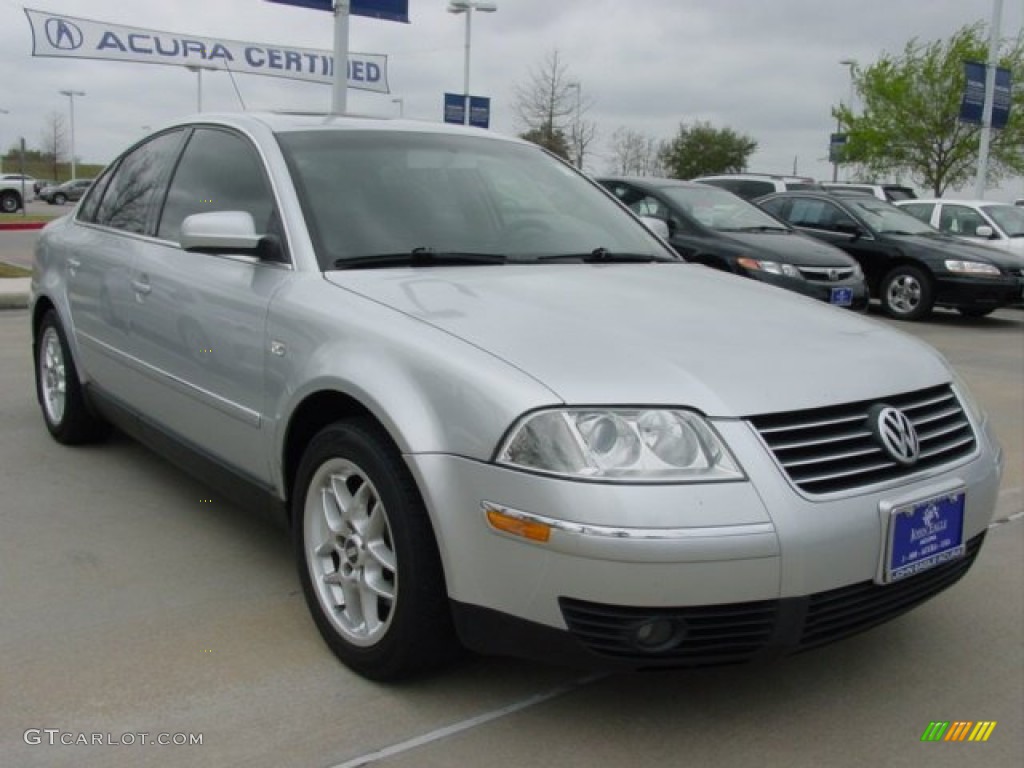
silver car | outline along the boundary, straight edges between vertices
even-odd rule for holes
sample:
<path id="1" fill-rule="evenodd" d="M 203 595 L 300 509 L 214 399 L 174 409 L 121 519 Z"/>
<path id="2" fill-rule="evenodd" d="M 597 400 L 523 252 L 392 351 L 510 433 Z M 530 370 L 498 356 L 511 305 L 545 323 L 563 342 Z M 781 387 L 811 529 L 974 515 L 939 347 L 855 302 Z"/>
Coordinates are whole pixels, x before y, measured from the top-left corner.
<path id="1" fill-rule="evenodd" d="M 60 443 L 100 439 L 112 423 L 162 450 L 247 507 L 277 514 L 291 526 L 304 594 L 324 640 L 347 665 L 373 679 L 399 679 L 449 661 L 460 647 L 610 668 L 669 667 L 742 662 L 810 648 L 885 622 L 952 585 L 975 561 L 994 508 L 1003 458 L 988 421 L 946 363 L 932 349 L 868 319 L 751 281 L 679 261 L 669 246 L 596 184 L 534 145 L 482 131 L 401 121 L 249 113 L 173 124 L 131 147 L 100 176 L 74 213 L 47 226 L 39 239 L 32 281 L 31 319 L 38 393 L 46 426 Z"/>

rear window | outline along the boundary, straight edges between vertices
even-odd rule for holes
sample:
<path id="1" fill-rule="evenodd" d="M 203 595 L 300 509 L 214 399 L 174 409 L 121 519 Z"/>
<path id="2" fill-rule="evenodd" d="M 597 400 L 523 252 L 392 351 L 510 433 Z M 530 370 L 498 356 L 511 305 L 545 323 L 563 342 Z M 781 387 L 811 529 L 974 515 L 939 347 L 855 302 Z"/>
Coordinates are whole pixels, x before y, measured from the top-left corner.
<path id="1" fill-rule="evenodd" d="M 898 186 L 887 186 L 883 188 L 888 199 L 894 201 L 916 199 L 917 197 L 916 193 L 910 188 Z"/>

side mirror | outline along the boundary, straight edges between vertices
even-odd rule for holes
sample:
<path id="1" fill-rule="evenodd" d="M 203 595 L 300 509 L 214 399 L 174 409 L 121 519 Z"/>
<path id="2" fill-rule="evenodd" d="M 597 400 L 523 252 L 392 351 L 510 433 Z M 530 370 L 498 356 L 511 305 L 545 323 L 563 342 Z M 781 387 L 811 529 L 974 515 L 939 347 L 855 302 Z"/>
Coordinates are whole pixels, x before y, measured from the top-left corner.
<path id="1" fill-rule="evenodd" d="M 641 216 L 640 219 L 647 228 L 653 233 L 665 239 L 670 237 L 669 225 L 663 220 L 659 218 L 646 216 Z"/>
<path id="2" fill-rule="evenodd" d="M 976 228 L 975 233 L 977 237 L 988 239 L 992 239 L 995 233 L 993 227 L 986 225 L 981 225 Z"/>
<path id="3" fill-rule="evenodd" d="M 835 223 L 834 227 L 835 231 L 839 233 L 849 235 L 856 239 L 860 237 L 864 234 L 864 230 L 855 222 L 851 220 L 846 220 Z"/>
<path id="4" fill-rule="evenodd" d="M 182 248 L 188 251 L 216 253 L 241 253 L 272 261 L 282 261 L 282 249 L 280 243 L 276 237 L 258 234 L 251 214 L 243 211 L 221 211 L 189 215 L 183 220 L 179 235 L 179 241 Z"/>

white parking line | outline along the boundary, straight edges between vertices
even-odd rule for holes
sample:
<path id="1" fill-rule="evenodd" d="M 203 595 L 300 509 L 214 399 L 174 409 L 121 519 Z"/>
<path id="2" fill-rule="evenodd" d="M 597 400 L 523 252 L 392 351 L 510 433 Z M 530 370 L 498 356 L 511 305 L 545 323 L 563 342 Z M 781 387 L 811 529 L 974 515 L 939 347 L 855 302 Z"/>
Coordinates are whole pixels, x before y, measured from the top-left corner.
<path id="1" fill-rule="evenodd" d="M 606 674 L 595 674 L 578 679 L 545 692 L 539 693 L 507 706 L 449 725 L 371 753 L 365 754 L 336 765 L 330 768 L 357 768 L 381 759 L 393 756 L 464 731 L 474 728 L 492 721 L 528 708 L 573 691 L 607 676 Z"/>
<path id="2" fill-rule="evenodd" d="M 1024 519 L 1024 508 L 1002 518 L 997 519 L 990 523 L 988 527 L 990 529 L 996 528 L 1013 522 L 1017 522 Z M 1024 495 L 1024 488 L 1015 488 L 1003 489 L 999 494 L 1000 498 L 1013 495 Z"/>

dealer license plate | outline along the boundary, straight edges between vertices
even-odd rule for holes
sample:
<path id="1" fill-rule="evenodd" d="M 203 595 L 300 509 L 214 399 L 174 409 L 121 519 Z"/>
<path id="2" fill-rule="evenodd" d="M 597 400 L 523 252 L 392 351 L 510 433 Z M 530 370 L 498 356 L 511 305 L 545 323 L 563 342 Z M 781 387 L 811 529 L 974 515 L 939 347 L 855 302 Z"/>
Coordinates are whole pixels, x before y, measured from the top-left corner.
<path id="1" fill-rule="evenodd" d="M 964 555 L 963 526 L 965 503 L 965 492 L 962 490 L 895 508 L 890 512 L 888 556 L 885 581 L 890 582 L 900 580 Z"/>
<path id="2" fill-rule="evenodd" d="M 830 289 L 830 304 L 838 306 L 851 306 L 853 299 L 853 289 L 848 287 L 835 287 Z"/>

